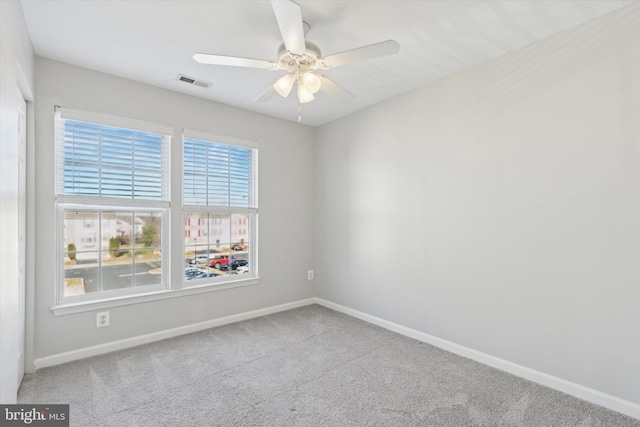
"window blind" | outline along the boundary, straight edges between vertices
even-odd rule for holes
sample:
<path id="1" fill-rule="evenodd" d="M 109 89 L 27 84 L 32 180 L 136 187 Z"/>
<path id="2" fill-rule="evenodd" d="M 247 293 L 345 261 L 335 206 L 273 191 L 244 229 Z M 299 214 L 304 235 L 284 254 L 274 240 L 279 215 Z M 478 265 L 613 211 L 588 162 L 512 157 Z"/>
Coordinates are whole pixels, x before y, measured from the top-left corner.
<path id="1" fill-rule="evenodd" d="M 184 137 L 183 141 L 184 147 L 183 167 L 184 185 L 183 193 L 184 204 L 191 205 L 245 208 L 257 208 L 257 150 L 250 148 Z"/>
<path id="2" fill-rule="evenodd" d="M 170 133 L 165 134 L 116 126 L 118 119 L 108 115 L 109 126 L 100 123 L 101 115 L 94 115 L 95 121 L 82 121 L 65 117 L 58 111 L 56 115 L 56 154 L 57 158 L 56 185 L 58 195 L 67 195 L 169 201 L 170 161 L 169 157 Z M 92 119 L 91 113 L 85 113 L 83 118 Z M 124 124 L 130 125 L 132 121 Z"/>

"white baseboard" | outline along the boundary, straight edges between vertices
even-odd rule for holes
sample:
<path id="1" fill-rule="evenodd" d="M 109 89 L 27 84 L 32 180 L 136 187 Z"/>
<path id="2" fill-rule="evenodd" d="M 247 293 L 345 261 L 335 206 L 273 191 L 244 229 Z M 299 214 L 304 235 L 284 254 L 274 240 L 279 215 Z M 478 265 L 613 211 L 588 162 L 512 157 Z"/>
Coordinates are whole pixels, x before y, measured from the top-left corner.
<path id="1" fill-rule="evenodd" d="M 462 356 L 556 390 L 640 420 L 640 405 L 560 378 L 472 349 L 380 318 L 362 312 L 319 298 L 314 298 L 316 304 L 348 315 L 403 335 L 432 345 L 455 354 Z"/>
<path id="2" fill-rule="evenodd" d="M 18 372 L 17 379 L 16 391 L 19 390 L 22 380 L 24 376 L 25 367 L 24 358 L 24 350 L 21 349 L 18 354 L 17 359 Z M 24 342 L 23 345 L 24 347 Z"/>
<path id="3" fill-rule="evenodd" d="M 551 375 L 513 363 L 467 347 L 379 318 L 320 298 L 315 297 L 265 308 L 153 333 L 39 358 L 34 361 L 35 369 L 44 368 L 157 341 L 220 326 L 314 304 L 320 305 L 417 340 L 430 344 L 447 351 L 476 361 L 573 396 L 640 420 L 640 405 Z"/>
<path id="4" fill-rule="evenodd" d="M 215 327 L 255 318 L 304 306 L 316 303 L 315 298 L 307 299 L 233 315 L 153 333 L 111 342 L 35 359 L 34 364 L 36 370 L 90 357 L 137 346 Z"/>

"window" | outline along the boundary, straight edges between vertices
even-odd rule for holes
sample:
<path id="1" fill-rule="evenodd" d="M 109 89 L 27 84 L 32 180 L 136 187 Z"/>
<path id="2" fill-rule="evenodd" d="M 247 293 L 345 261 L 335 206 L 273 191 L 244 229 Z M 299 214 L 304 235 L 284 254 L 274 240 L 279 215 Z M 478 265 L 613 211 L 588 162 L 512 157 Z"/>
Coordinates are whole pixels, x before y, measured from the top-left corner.
<path id="1" fill-rule="evenodd" d="M 211 282 L 214 283 L 257 276 L 256 261 L 256 229 L 258 209 L 257 198 L 257 149 L 249 143 L 236 141 L 230 142 L 211 136 L 186 130 L 183 142 L 183 209 L 185 232 L 184 248 L 186 262 L 192 265 L 185 270 L 185 285 L 192 285 Z"/>
<path id="2" fill-rule="evenodd" d="M 93 300 L 166 289 L 168 280 L 161 267 L 169 260 L 168 227 L 170 168 L 170 136 L 174 130 L 163 126 L 116 117 L 56 107 L 56 200 L 58 219 L 58 257 L 60 269 L 57 292 L 57 303 Z"/>
<path id="3" fill-rule="evenodd" d="M 257 145 L 248 142 L 215 137 L 192 131 L 183 131 L 183 181 L 173 198 L 182 198 L 182 204 L 170 201 L 171 153 L 171 136 L 175 133 L 173 128 L 119 117 L 56 107 L 55 119 L 56 167 L 55 187 L 57 224 L 56 253 L 58 267 L 55 314 L 86 311 L 85 302 L 108 306 L 135 301 L 165 298 L 183 294 L 257 283 Z M 184 281 L 170 283 L 169 270 L 172 246 L 174 255 L 173 266 L 184 270 Z M 170 215 L 183 215 L 182 228 L 170 230 Z"/>

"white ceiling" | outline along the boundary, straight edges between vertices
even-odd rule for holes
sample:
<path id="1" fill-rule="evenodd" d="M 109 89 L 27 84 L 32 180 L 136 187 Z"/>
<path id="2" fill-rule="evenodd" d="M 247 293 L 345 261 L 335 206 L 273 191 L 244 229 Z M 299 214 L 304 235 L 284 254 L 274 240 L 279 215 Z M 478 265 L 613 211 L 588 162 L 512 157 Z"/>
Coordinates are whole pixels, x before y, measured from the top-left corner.
<path id="1" fill-rule="evenodd" d="M 262 105 L 252 101 L 285 72 L 198 64 L 192 58 L 193 53 L 202 52 L 277 61 L 277 48 L 283 43 L 270 2 L 266 0 L 127 0 L 21 0 L 22 6 L 36 55 L 293 121 L 297 120 L 297 101 L 293 95 L 286 99 L 277 96 Z M 482 62 L 615 10 L 637 0 L 459 0 L 359 1 L 299 0 L 304 21 L 311 27 L 306 39 L 320 46 L 323 56 L 390 39 L 396 40 L 401 45 L 399 54 L 324 71 L 327 76 L 357 96 L 353 102 L 344 103 L 319 92 L 313 102 L 302 106 L 303 123 L 315 126 L 323 124 L 475 64 Z M 213 83 L 208 89 L 185 84 L 176 80 L 178 73 Z"/>

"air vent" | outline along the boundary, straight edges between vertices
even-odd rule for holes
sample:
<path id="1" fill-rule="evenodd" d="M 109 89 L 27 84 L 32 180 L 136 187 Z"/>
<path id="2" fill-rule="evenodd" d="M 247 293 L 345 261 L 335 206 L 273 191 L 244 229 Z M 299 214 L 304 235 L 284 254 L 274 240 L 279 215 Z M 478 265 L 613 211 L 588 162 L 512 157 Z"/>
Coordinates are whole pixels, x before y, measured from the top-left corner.
<path id="1" fill-rule="evenodd" d="M 176 77 L 176 80 L 189 84 L 197 86 L 204 88 L 209 88 L 213 83 L 208 82 L 201 80 L 196 79 L 191 77 L 180 74 Z"/>

